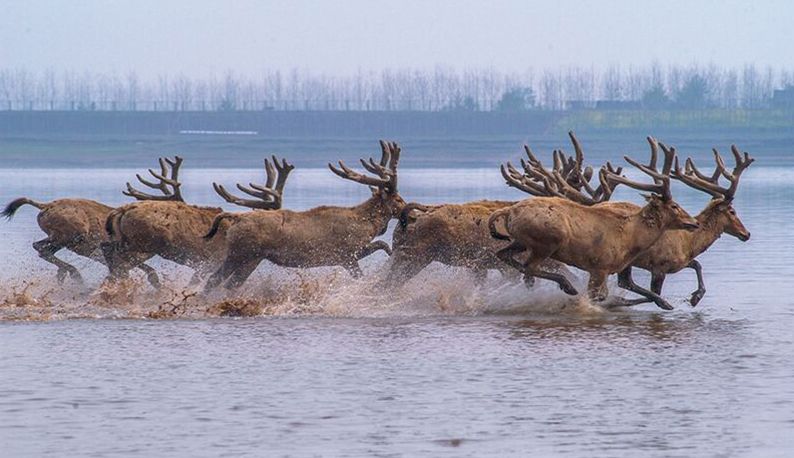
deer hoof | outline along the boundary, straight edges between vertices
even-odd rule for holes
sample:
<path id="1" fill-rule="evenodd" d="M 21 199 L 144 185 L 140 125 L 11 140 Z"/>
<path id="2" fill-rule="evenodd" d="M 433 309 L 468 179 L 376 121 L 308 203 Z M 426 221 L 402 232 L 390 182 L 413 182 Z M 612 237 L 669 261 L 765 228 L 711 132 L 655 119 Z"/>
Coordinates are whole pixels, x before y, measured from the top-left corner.
<path id="1" fill-rule="evenodd" d="M 690 299 L 690 306 L 695 307 L 702 299 L 704 297 L 705 291 L 702 291 L 698 290 L 693 293 Z"/>
<path id="2" fill-rule="evenodd" d="M 534 277 L 530 275 L 524 274 L 523 279 L 525 286 L 529 289 L 533 287 L 535 283 L 535 279 Z"/>
<path id="3" fill-rule="evenodd" d="M 578 295 L 578 291 L 571 285 L 569 284 L 560 284 L 560 289 L 567 294 L 573 296 Z"/>
<path id="4" fill-rule="evenodd" d="M 151 274 L 147 276 L 147 279 L 152 287 L 155 289 L 159 290 L 161 288 L 161 284 L 157 275 L 155 274 Z"/>
<path id="5" fill-rule="evenodd" d="M 665 310 L 674 310 L 674 307 L 666 301 L 663 299 L 661 299 L 655 302 L 658 307 Z"/>
<path id="6" fill-rule="evenodd" d="M 79 272 L 75 270 L 76 271 L 70 272 L 70 278 L 77 283 L 81 285 L 85 284 L 84 283 L 84 280 L 82 276 Z"/>

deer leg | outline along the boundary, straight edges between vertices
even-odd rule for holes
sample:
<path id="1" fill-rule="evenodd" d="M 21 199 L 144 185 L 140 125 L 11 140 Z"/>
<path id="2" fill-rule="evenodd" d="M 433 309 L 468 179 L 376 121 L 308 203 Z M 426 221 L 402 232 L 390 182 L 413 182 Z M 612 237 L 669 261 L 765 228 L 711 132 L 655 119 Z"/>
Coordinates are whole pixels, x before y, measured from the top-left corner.
<path id="1" fill-rule="evenodd" d="M 573 275 L 569 268 L 564 264 L 555 260 L 547 259 L 543 264 L 543 268 L 546 270 L 553 271 L 569 277 Z"/>
<path id="2" fill-rule="evenodd" d="M 524 281 L 524 285 L 528 288 L 532 288 L 535 284 L 535 277 L 524 269 L 522 274 L 521 275 L 521 276 Z M 524 265 L 523 263 L 522 266 Z"/>
<path id="3" fill-rule="evenodd" d="M 548 265 L 549 255 L 558 249 L 554 246 L 546 246 L 543 252 L 537 250 L 526 250 L 530 253 L 523 266 L 523 271 L 525 275 L 531 275 L 539 278 L 553 281 L 558 284 L 559 288 L 568 295 L 577 295 L 578 292 L 565 275 L 555 272 L 547 271 L 542 267 Z"/>
<path id="4" fill-rule="evenodd" d="M 205 294 L 209 293 L 218 286 L 233 273 L 237 264 L 235 260 L 227 258 L 221 266 L 210 276 L 205 285 L 204 290 Z"/>
<path id="5" fill-rule="evenodd" d="M 370 255 L 377 251 L 382 250 L 388 255 L 391 256 L 392 250 L 388 243 L 382 240 L 378 240 L 370 243 L 360 251 L 357 256 L 357 259 L 361 259 Z"/>
<path id="6" fill-rule="evenodd" d="M 568 279 L 568 278 L 561 274 L 553 272 L 549 272 L 541 269 L 539 266 L 530 264 L 527 265 L 525 273 L 528 273 L 535 277 L 556 282 L 562 291 L 569 295 L 577 295 L 578 292 Z"/>
<path id="7" fill-rule="evenodd" d="M 71 278 L 80 283 L 83 283 L 82 276 L 76 268 L 70 264 L 57 258 L 55 254 L 63 247 L 55 244 L 48 238 L 41 240 L 33 243 L 33 247 L 38 252 L 39 257 L 52 264 L 58 268 L 57 275 L 57 279 L 59 283 L 62 283 L 68 274 Z"/>
<path id="8" fill-rule="evenodd" d="M 514 268 L 522 274 L 523 280 L 527 288 L 533 287 L 535 283 L 535 276 L 546 279 L 552 280 L 556 282 L 559 277 L 553 273 L 536 266 L 534 270 L 542 272 L 544 276 L 534 274 L 534 271 L 530 271 L 527 267 L 532 260 L 532 253 L 524 247 L 512 241 L 511 244 L 504 248 L 499 250 L 495 253 L 497 257 L 509 266 Z M 524 264 L 515 259 L 515 255 L 523 252 L 529 253 Z M 566 278 L 563 282 L 565 286 L 560 285 L 561 288 L 569 288 L 568 291 L 575 291 Z M 548 259 L 538 261 L 538 266 L 543 265 L 547 265 Z"/>
<path id="9" fill-rule="evenodd" d="M 237 266 L 225 284 L 225 288 L 230 290 L 235 289 L 242 285 L 259 265 L 259 260 L 249 261 Z"/>
<path id="10" fill-rule="evenodd" d="M 590 299 L 597 302 L 601 302 L 605 300 L 609 293 L 606 283 L 608 276 L 608 272 L 596 271 L 591 273 L 590 271 L 588 283 L 588 295 Z"/>
<path id="11" fill-rule="evenodd" d="M 533 247 L 532 249 L 525 248 L 528 255 L 520 270 L 524 272 L 525 277 L 529 275 L 543 279 L 554 281 L 562 291 L 569 295 L 577 295 L 578 291 L 570 282 L 566 276 L 560 273 L 546 270 L 545 267 L 549 266 L 550 257 L 559 247 L 555 244 L 545 244 L 547 245 Z"/>
<path id="12" fill-rule="evenodd" d="M 675 308 L 667 302 L 667 301 L 657 294 L 651 291 L 641 287 L 635 283 L 632 277 L 632 267 L 629 266 L 618 274 L 618 285 L 622 288 L 641 295 L 653 302 L 660 308 L 667 310 L 672 310 Z"/>
<path id="13" fill-rule="evenodd" d="M 372 254 L 377 251 L 382 250 L 388 255 L 391 256 L 392 250 L 390 246 L 384 241 L 380 240 L 371 242 L 366 246 L 357 252 L 355 258 L 346 262 L 343 266 L 353 278 L 360 278 L 363 274 L 363 273 L 358 263 L 358 260 L 362 259 Z"/>
<path id="14" fill-rule="evenodd" d="M 432 260 L 428 257 L 422 257 L 419 259 L 413 256 L 404 256 L 400 250 L 395 255 L 391 257 L 391 264 L 385 282 L 388 287 L 392 288 L 401 283 L 408 282 L 426 267 Z"/>
<path id="15" fill-rule="evenodd" d="M 690 306 L 695 307 L 705 295 L 706 291 L 705 285 L 702 272 L 702 267 L 700 263 L 696 260 L 692 260 L 687 267 L 693 269 L 696 273 L 698 285 L 698 289 L 692 293 L 690 300 Z"/>
<path id="16" fill-rule="evenodd" d="M 547 259 L 540 264 L 542 269 L 548 272 L 554 272 L 569 278 L 572 276 L 571 272 L 566 265 L 562 263 L 552 259 Z M 532 276 L 525 274 L 524 276 L 524 280 L 527 285 L 530 286 L 534 283 L 534 279 Z"/>
<path id="17" fill-rule="evenodd" d="M 603 305 L 609 308 L 628 307 L 653 302 L 652 298 L 644 297 L 632 299 L 628 299 L 619 297 L 613 297 L 608 304 Z M 661 285 L 659 285 L 659 290 L 657 291 L 653 289 L 654 282 L 655 276 L 652 276 L 652 290 L 658 294 L 661 290 Z"/>
<path id="18" fill-rule="evenodd" d="M 153 288 L 158 289 L 161 287 L 161 282 L 160 284 L 159 278 L 155 269 L 148 265 L 144 263 L 139 263 L 136 267 L 143 271 L 145 273 L 150 284 Z"/>
<path id="19" fill-rule="evenodd" d="M 651 280 L 651 291 L 656 294 L 661 295 L 662 290 L 664 282 L 666 278 L 666 274 L 662 273 L 653 273 Z"/>
<path id="20" fill-rule="evenodd" d="M 108 282 L 112 282 L 116 280 L 126 278 L 128 274 L 129 267 L 125 265 L 123 252 L 120 248 L 121 242 L 115 241 L 108 242 L 104 242 L 100 245 L 105 262 L 109 270 L 109 274 L 105 281 Z"/>
<path id="21" fill-rule="evenodd" d="M 522 246 L 513 240 L 510 244 L 503 248 L 496 251 L 495 254 L 501 261 L 520 272 L 525 273 L 525 266 L 519 262 L 513 257 L 526 249 Z"/>
<path id="22" fill-rule="evenodd" d="M 158 289 L 162 287 L 157 274 L 153 268 L 144 262 L 153 257 L 151 254 L 136 252 L 129 252 L 122 249 L 121 242 L 104 242 L 101 247 L 109 273 L 105 281 L 107 283 L 111 283 L 119 280 L 128 278 L 131 270 L 138 268 L 146 274 L 148 281 L 153 288 Z"/>

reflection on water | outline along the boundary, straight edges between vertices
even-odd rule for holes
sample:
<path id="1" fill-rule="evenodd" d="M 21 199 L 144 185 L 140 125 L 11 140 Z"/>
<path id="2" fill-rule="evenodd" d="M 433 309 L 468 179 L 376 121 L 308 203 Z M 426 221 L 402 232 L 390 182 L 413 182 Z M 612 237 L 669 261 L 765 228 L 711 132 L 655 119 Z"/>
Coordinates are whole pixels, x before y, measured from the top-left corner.
<path id="1" fill-rule="evenodd" d="M 0 323 L 0 441 L 7 456 L 123 456 L 312 455 L 539 456 L 668 456 L 786 456 L 792 451 L 794 348 L 789 222 L 794 218 L 794 169 L 754 166 L 743 179 L 735 207 L 754 236 L 746 244 L 726 236 L 701 257 L 709 293 L 695 310 L 683 303 L 695 286 L 693 272 L 669 276 L 664 290 L 679 309 L 663 313 L 650 306 L 612 313 L 594 313 L 542 281 L 531 294 L 520 285 L 505 284 L 494 273 L 483 288 L 473 287 L 468 272 L 433 265 L 396 295 L 378 294 L 377 271 L 386 258 L 374 256 L 363 263 L 368 276 L 357 282 L 331 268 L 307 274 L 262 265 L 249 287 L 252 294 L 278 298 L 262 313 L 292 317 L 210 320 L 72 320 L 41 323 Z M 137 316 L 128 310 L 122 315 L 106 303 L 68 309 L 93 297 L 48 283 L 55 271 L 35 257 L 29 243 L 40 238 L 32 208 L 25 208 L 13 221 L 0 223 L 5 233 L 0 248 L 5 264 L 0 277 L 6 287 L 39 277 L 61 317 Z M 116 205 L 127 201 L 118 191 L 134 170 L 37 170 L 0 170 L 3 201 L 22 195 L 42 200 L 82 195 Z M 495 169 L 433 170 L 404 169 L 400 182 L 406 200 L 458 202 L 483 198 L 519 199 L 521 194 L 504 186 Z M 325 170 L 296 170 L 287 186 L 285 206 L 301 209 L 324 203 L 351 205 L 367 196 L 364 187 L 338 180 Z M 208 183 L 231 183 L 261 178 L 258 170 L 186 170 L 184 195 L 192 202 L 219 205 Z M 676 185 L 676 197 L 694 214 L 705 204 L 706 197 Z M 86 270 L 90 287 L 104 276 L 104 268 L 65 253 L 60 255 Z M 179 299 L 143 293 L 152 304 Z M 175 278 L 187 274 L 183 269 L 163 263 Z M 638 200 L 634 192 L 623 190 L 615 197 Z M 281 297 L 301 284 L 301 297 Z"/>

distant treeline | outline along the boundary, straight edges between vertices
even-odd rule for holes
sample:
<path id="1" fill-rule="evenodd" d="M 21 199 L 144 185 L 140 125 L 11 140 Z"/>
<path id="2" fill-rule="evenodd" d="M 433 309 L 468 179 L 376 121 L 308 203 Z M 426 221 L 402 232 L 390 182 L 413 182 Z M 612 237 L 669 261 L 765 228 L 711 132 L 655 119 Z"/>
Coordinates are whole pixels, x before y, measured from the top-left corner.
<path id="1" fill-rule="evenodd" d="M 134 71 L 123 75 L 49 70 L 37 73 L 22 69 L 0 68 L 0 110 L 63 111 L 431 111 L 500 111 L 616 109 L 621 110 L 674 110 L 794 108 L 794 71 L 748 66 L 741 68 L 722 68 L 715 66 L 651 66 L 641 68 L 612 66 L 602 70 L 578 67 L 518 73 L 505 73 L 490 69 L 469 69 L 460 71 L 442 67 L 431 70 L 404 69 L 358 72 L 352 75 L 334 76 L 302 70 L 265 71 L 257 75 L 242 75 L 230 71 L 223 75 L 201 78 L 165 75 L 152 79 L 140 78 Z"/>

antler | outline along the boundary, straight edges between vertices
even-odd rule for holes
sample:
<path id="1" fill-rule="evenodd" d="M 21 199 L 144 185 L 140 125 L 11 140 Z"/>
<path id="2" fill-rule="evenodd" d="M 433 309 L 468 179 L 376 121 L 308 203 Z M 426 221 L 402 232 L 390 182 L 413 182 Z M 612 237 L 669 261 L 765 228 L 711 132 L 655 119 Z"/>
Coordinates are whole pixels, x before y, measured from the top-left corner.
<path id="1" fill-rule="evenodd" d="M 651 150 L 651 157 L 648 165 L 642 164 L 625 155 L 624 159 L 639 170 L 653 178 L 655 184 L 649 184 L 637 182 L 610 171 L 602 169 L 609 183 L 620 183 L 639 190 L 646 191 L 658 194 L 665 200 L 671 200 L 672 196 L 670 190 L 670 173 L 675 156 L 675 148 L 668 148 L 652 137 L 647 137 Z M 665 156 L 663 167 L 661 172 L 658 171 L 656 163 L 659 145 L 661 146 Z"/>
<path id="2" fill-rule="evenodd" d="M 549 177 L 545 176 L 536 177 L 528 174 L 522 174 L 517 170 L 513 166 L 510 162 L 500 165 L 500 170 L 507 184 L 529 194 L 540 197 L 566 197 L 558 191 L 555 184 Z"/>
<path id="3" fill-rule="evenodd" d="M 592 205 L 608 201 L 611 197 L 613 190 L 606 177 L 605 173 L 608 172 L 617 175 L 622 175 L 622 167 L 615 168 L 609 162 L 602 168 L 606 172 L 599 171 L 599 186 L 594 188 L 590 185 L 590 181 L 593 175 L 593 169 L 590 165 L 583 168 L 584 154 L 581 146 L 573 131 L 569 131 L 568 134 L 575 151 L 575 159 L 571 158 L 568 159 L 574 166 L 565 178 L 565 183 L 569 184 L 571 189 L 568 190 L 566 194 L 573 200 L 586 205 Z M 584 189 L 584 193 L 580 192 Z"/>
<path id="4" fill-rule="evenodd" d="M 363 184 L 383 189 L 389 193 L 397 193 L 397 168 L 400 157 L 401 149 L 397 143 L 380 140 L 380 144 L 382 152 L 380 161 L 376 163 L 372 157 L 367 161 L 360 159 L 360 161 L 365 170 L 378 176 L 374 177 L 358 173 L 348 167 L 340 159 L 338 168 L 329 162 L 328 168 L 334 173 L 342 178 L 357 182 Z"/>
<path id="5" fill-rule="evenodd" d="M 600 171 L 599 175 L 600 185 L 594 189 L 589 182 L 593 175 L 593 168 L 589 166 L 583 168 L 584 156 L 581 146 L 572 131 L 568 133 L 575 150 L 575 157 L 567 156 L 563 150 L 553 150 L 553 170 L 547 170 L 526 144 L 524 147 L 528 160 L 520 160 L 525 173 L 521 174 L 509 162 L 501 167 L 502 174 L 508 184 L 532 195 L 544 197 L 552 196 L 561 197 L 586 205 L 593 205 L 607 200 L 611 197 L 612 191 L 611 186 Z M 623 172 L 621 168 L 614 169 L 609 163 L 607 170 L 618 175 Z"/>
<path id="6" fill-rule="evenodd" d="M 127 190 L 122 192 L 126 195 L 140 200 L 175 201 L 184 201 L 181 194 L 181 184 L 178 179 L 179 169 L 184 159 L 179 156 L 175 156 L 173 160 L 166 157 L 158 159 L 161 170 L 159 174 L 152 169 L 148 169 L 149 173 L 159 181 L 156 183 L 143 178 L 139 173 L 135 175 L 141 183 L 151 188 L 159 190 L 163 193 L 163 196 L 148 194 L 136 189 L 128 182 L 126 184 Z M 170 176 L 166 177 L 170 169 Z"/>
<path id="7" fill-rule="evenodd" d="M 755 160 L 746 151 L 742 154 L 736 145 L 732 145 L 731 149 L 736 164 L 732 172 L 728 172 L 723 159 L 716 148 L 712 149 L 714 155 L 716 166 L 714 171 L 711 177 L 707 177 L 698 170 L 691 158 L 687 159 L 685 165 L 685 172 L 681 174 L 681 170 L 677 157 L 675 163 L 675 168 L 673 177 L 681 181 L 691 187 L 707 193 L 716 198 L 721 198 L 727 201 L 731 201 L 735 195 L 741 175 Z M 720 187 L 719 182 L 720 175 L 724 177 L 729 181 L 730 185 L 728 188 Z"/>
<path id="8" fill-rule="evenodd" d="M 287 179 L 294 166 L 290 164 L 284 158 L 280 161 L 274 156 L 272 156 L 272 163 L 267 159 L 263 160 L 266 173 L 266 181 L 264 185 L 249 183 L 250 188 L 240 184 L 236 185 L 239 190 L 260 200 L 245 199 L 235 196 L 230 193 L 221 185 L 217 183 L 213 183 L 213 187 L 218 194 L 225 200 L 230 203 L 251 208 L 268 210 L 281 208 L 283 201 L 283 190 Z"/>

